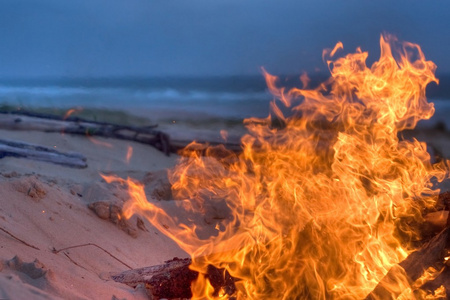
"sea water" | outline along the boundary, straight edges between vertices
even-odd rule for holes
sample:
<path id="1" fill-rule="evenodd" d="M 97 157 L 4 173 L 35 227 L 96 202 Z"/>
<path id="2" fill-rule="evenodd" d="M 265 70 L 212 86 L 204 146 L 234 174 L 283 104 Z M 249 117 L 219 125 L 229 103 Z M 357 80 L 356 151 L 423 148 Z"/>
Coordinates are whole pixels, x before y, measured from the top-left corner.
<path id="1" fill-rule="evenodd" d="M 269 113 L 269 104 L 274 98 L 268 93 L 264 78 L 260 76 L 245 76 L 206 78 L 125 78 L 103 79 L 66 79 L 0 80 L 0 104 L 23 108 L 44 107 L 67 109 L 76 107 L 121 110 L 141 115 L 153 116 L 157 114 L 190 118 L 203 116 L 211 118 L 234 119 L 239 120 L 250 117 L 266 117 Z M 433 127 L 439 122 L 450 129 L 450 99 L 442 98 L 428 99 L 435 104 L 436 112 L 431 120 L 419 122 L 419 127 Z M 288 80 L 280 84 L 293 86 L 298 83 Z"/>
<path id="2" fill-rule="evenodd" d="M 50 80 L 18 80 L 0 81 L 0 104 L 29 108 L 38 107 L 50 107 L 67 109 L 75 107 L 121 110 L 133 112 L 172 111 L 176 112 L 197 113 L 226 118 L 244 118 L 252 116 L 262 116 L 268 112 L 271 96 L 267 93 L 263 78 L 247 77 L 232 77 L 228 78 L 181 78 L 135 79 L 131 78 L 111 79 L 72 79 Z"/>

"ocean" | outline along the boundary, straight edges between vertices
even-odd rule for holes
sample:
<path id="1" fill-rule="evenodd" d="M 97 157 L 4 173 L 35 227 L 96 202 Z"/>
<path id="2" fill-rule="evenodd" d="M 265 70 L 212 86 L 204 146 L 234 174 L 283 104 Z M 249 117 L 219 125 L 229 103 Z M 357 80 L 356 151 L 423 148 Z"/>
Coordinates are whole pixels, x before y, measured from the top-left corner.
<path id="1" fill-rule="evenodd" d="M 263 116 L 268 114 L 269 103 L 272 98 L 266 90 L 264 79 L 253 77 L 205 78 L 168 78 L 146 79 L 123 78 L 113 79 L 72 79 L 50 80 L 18 80 L 0 81 L 0 103 L 14 106 L 27 107 L 38 107 L 71 108 L 76 107 L 121 110 L 137 113 L 150 113 L 161 110 L 178 112 L 197 113 L 224 118 L 235 118 L 240 119 L 253 116 Z"/>
<path id="2" fill-rule="evenodd" d="M 269 103 L 273 98 L 267 90 L 265 81 L 262 75 L 249 77 L 245 76 L 202 78 L 125 78 L 103 79 L 34 79 L 0 80 L 0 105 L 7 105 L 27 108 L 44 107 L 68 109 L 76 107 L 120 110 L 142 115 L 151 115 L 156 112 L 188 117 L 196 115 L 214 118 L 231 119 L 239 120 L 250 117 L 266 117 L 269 113 Z M 419 122 L 419 126 L 424 127 L 434 126 L 439 122 L 444 123 L 450 130 L 450 98 L 432 91 L 433 95 L 429 101 L 435 103 L 436 112 L 431 120 Z M 293 79 L 282 82 L 288 86 L 300 86 L 298 80 Z M 319 77 L 314 80 L 319 83 L 323 77 Z"/>

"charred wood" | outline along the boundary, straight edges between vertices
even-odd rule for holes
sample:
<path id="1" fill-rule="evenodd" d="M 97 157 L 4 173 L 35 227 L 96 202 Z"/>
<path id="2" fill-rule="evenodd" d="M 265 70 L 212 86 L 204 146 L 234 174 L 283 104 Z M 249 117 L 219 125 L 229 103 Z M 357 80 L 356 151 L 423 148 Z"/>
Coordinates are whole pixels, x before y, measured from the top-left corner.
<path id="1" fill-rule="evenodd" d="M 447 266 L 445 266 L 441 273 L 437 276 L 434 280 L 427 282 L 419 288 L 425 291 L 434 291 L 441 286 L 445 286 L 444 287 L 446 291 L 447 299 L 449 299 L 450 295 L 450 268 Z"/>
<path id="2" fill-rule="evenodd" d="M 396 299 L 404 290 L 404 285 L 416 281 L 423 273 L 428 268 L 438 262 L 443 260 L 445 255 L 445 250 L 448 246 L 449 234 L 449 228 L 446 228 L 427 243 L 420 249 L 412 253 L 403 261 L 391 269 L 378 284 L 370 294 L 366 298 L 367 300 L 384 299 Z"/>
<path id="3" fill-rule="evenodd" d="M 445 251 L 449 246 L 448 242 L 450 235 L 450 229 L 446 228 L 447 224 L 447 219 L 444 221 L 440 220 L 449 214 L 447 211 L 439 211 L 438 214 L 429 214 L 429 222 L 434 222 L 437 228 L 445 228 L 432 238 L 418 250 L 412 253 L 403 261 L 392 268 L 366 298 L 371 300 L 376 299 L 394 299 L 402 293 L 406 287 L 419 278 L 427 268 L 444 259 Z M 190 288 L 191 284 L 197 277 L 198 273 L 190 269 L 191 259 L 179 259 L 175 258 L 160 265 L 125 271 L 121 273 L 112 275 L 111 278 L 117 282 L 123 283 L 133 287 L 144 284 L 148 292 L 152 297 L 157 299 L 164 298 L 170 299 L 179 298 L 188 298 L 192 297 Z M 222 269 L 218 269 L 210 265 L 206 275 L 209 279 L 216 292 L 220 290 L 225 291 L 228 295 L 232 295 L 236 292 L 235 283 L 237 279 L 232 277 Z M 439 201 L 445 201 L 448 194 L 444 193 L 439 196 Z M 442 277 L 438 277 L 437 283 L 446 279 Z"/>
<path id="4" fill-rule="evenodd" d="M 132 287 L 144 284 L 148 294 L 155 299 L 159 299 L 164 298 L 168 299 L 185 298 L 192 298 L 191 287 L 192 282 L 199 276 L 198 272 L 189 269 L 192 260 L 188 258 L 184 259 L 175 258 L 164 263 L 164 264 L 125 271 L 121 273 L 110 275 L 114 281 L 126 284 Z M 209 280 L 214 289 L 214 293 L 218 295 L 219 291 L 223 291 L 230 296 L 234 294 L 236 290 L 234 282 L 236 280 L 228 274 L 224 269 L 219 269 L 209 264 L 207 274 L 204 274 Z"/>

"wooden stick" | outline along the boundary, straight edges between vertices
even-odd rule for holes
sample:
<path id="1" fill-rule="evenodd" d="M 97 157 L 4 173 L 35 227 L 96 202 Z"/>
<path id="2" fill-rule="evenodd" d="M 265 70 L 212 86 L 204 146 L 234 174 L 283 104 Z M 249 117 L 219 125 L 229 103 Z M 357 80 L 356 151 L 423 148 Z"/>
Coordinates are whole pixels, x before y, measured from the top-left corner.
<path id="1" fill-rule="evenodd" d="M 144 284 L 148 292 L 156 299 L 165 298 L 171 299 L 176 298 L 192 298 L 191 288 L 191 283 L 199 276 L 198 272 L 188 269 L 192 259 L 187 258 L 183 259 L 175 258 L 164 263 L 164 264 L 126 271 L 118 274 L 112 274 L 111 277 L 114 281 L 126 284 L 132 287 L 135 287 L 140 284 Z M 205 275 L 209 280 L 214 289 L 216 295 L 222 290 L 229 295 L 233 295 L 236 290 L 234 283 L 235 279 L 230 276 L 225 270 L 216 268 L 210 265 Z"/>
<path id="2" fill-rule="evenodd" d="M 87 166 L 85 157 L 78 153 L 65 153 L 57 151 L 54 149 L 32 144 L 21 142 L 6 140 L 1 139 L 0 142 L 0 158 L 7 156 L 21 157 L 36 160 L 49 162 L 75 168 L 86 168 Z"/>

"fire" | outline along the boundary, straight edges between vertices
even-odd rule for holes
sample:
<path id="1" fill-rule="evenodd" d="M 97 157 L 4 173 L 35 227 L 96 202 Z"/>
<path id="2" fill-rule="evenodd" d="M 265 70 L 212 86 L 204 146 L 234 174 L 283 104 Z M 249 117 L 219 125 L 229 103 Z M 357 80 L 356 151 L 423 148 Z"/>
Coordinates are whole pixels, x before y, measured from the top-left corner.
<path id="1" fill-rule="evenodd" d="M 77 108 L 72 108 L 67 111 L 63 117 L 63 120 L 65 120 L 71 116 L 72 114 L 81 112 L 82 110 L 83 112 L 83 108 L 79 107 L 75 107 Z"/>
<path id="2" fill-rule="evenodd" d="M 447 179 L 446 163 L 431 165 L 425 142 L 399 140 L 399 131 L 414 128 L 418 121 L 431 118 L 435 107 L 425 99 L 425 89 L 428 83 L 437 82 L 434 63 L 426 60 L 420 46 L 410 43 L 399 43 L 393 36 L 385 35 L 380 38 L 381 58 L 369 68 L 366 64 L 368 53 L 358 48 L 355 53 L 335 58 L 343 47 L 342 42 L 323 54 L 332 77 L 315 89 L 307 89 L 308 77 L 301 75 L 305 88 L 286 89 L 278 86 L 276 77 L 264 72 L 269 89 L 276 99 L 271 104 L 272 114 L 266 119 L 249 119 L 245 121 L 249 133 L 242 138 L 243 152 L 237 155 L 219 147 L 207 148 L 201 156 L 197 150 L 205 147 L 196 143 L 190 144 L 176 167 L 169 172 L 174 197 L 187 214 L 182 217 L 170 216 L 153 202 L 146 200 L 142 184 L 130 179 L 126 180 L 115 177 L 104 177 L 109 181 L 119 181 L 128 186 L 131 198 L 123 207 L 127 218 L 135 213 L 143 215 L 162 232 L 177 242 L 192 258 L 192 268 L 206 274 L 208 264 L 225 269 L 236 279 L 237 299 L 362 299 L 370 292 L 389 270 L 414 250 L 413 243 L 421 238 L 417 229 L 423 221 L 422 213 L 425 208 L 433 206 L 439 190 L 431 182 Z M 200 275 L 192 287 L 195 299 L 227 298 L 219 291 L 215 291 L 205 277 Z M 222 214 L 208 227 L 194 222 L 196 218 L 209 214 L 214 209 Z M 406 288 L 408 283 L 399 278 L 398 288 Z M 281 106 L 289 107 L 289 113 L 283 113 Z"/>
<path id="3" fill-rule="evenodd" d="M 101 141 L 101 140 L 95 138 L 88 133 L 90 132 L 86 132 L 86 136 L 89 140 L 90 141 L 94 144 L 98 146 L 109 148 L 113 148 L 113 146 L 112 144 L 105 141 Z"/>
<path id="4" fill-rule="evenodd" d="M 127 163 L 129 163 L 131 158 L 133 155 L 133 147 L 129 146 L 127 147 L 126 162 Z"/>

